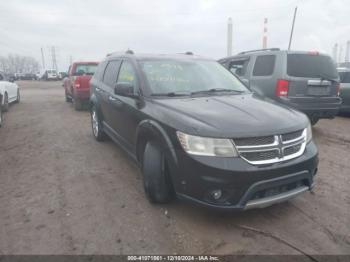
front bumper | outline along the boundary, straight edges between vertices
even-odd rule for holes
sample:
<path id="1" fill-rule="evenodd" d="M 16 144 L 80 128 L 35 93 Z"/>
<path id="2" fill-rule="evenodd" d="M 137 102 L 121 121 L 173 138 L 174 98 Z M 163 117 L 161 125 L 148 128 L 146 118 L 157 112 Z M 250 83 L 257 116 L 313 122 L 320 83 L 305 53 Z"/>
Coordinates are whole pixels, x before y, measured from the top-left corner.
<path id="1" fill-rule="evenodd" d="M 286 97 L 288 98 L 280 97 L 280 102 L 301 111 L 307 115 L 319 118 L 334 118 L 339 112 L 343 100 L 339 97 Z"/>
<path id="2" fill-rule="evenodd" d="M 175 172 L 171 172 L 173 183 L 178 197 L 184 199 L 203 205 L 216 208 L 225 209 L 242 210 L 267 206 L 284 201 L 313 188 L 313 178 L 317 171 L 318 159 L 316 147 L 312 141 L 307 146 L 303 155 L 289 161 L 263 166 L 254 166 L 239 158 L 218 158 L 198 156 L 191 156 L 184 152 L 179 150 L 177 152 L 178 161 L 177 167 Z M 220 199 L 214 200 L 212 193 L 214 190 L 221 190 L 222 194 Z"/>

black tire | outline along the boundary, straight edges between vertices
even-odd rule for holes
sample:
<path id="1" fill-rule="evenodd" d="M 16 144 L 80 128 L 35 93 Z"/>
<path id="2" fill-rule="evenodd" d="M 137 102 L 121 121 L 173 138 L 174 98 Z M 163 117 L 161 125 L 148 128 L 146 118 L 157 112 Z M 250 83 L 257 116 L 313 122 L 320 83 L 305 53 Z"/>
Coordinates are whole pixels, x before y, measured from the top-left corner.
<path id="1" fill-rule="evenodd" d="M 17 92 L 17 96 L 16 103 L 20 103 L 21 98 L 20 95 L 20 89 L 18 89 Z"/>
<path id="2" fill-rule="evenodd" d="M 309 116 L 309 119 L 312 126 L 316 125 L 319 120 L 319 118 L 315 116 Z"/>
<path id="3" fill-rule="evenodd" d="M 72 101 L 71 97 L 69 97 L 66 90 L 65 91 L 65 101 L 68 102 L 72 102 Z"/>
<path id="4" fill-rule="evenodd" d="M 93 105 L 90 112 L 91 114 L 91 122 L 92 132 L 95 139 L 100 142 L 105 140 L 106 139 L 106 135 L 103 130 L 101 121 L 97 110 L 95 106 Z M 97 130 L 96 128 L 97 126 Z"/>
<path id="5" fill-rule="evenodd" d="M 0 128 L 2 126 L 3 120 L 2 108 L 0 106 Z"/>
<path id="6" fill-rule="evenodd" d="M 162 204 L 170 202 L 173 198 L 173 190 L 169 174 L 168 173 L 165 157 L 160 147 L 155 141 L 151 141 L 146 144 L 142 161 L 142 168 L 144 187 L 145 192 L 148 198 L 151 203 L 162 203 Z"/>
<path id="7" fill-rule="evenodd" d="M 83 106 L 83 105 L 82 101 L 76 98 L 74 98 L 73 101 L 74 108 L 77 112 L 78 111 L 82 110 Z"/>
<path id="8" fill-rule="evenodd" d="M 3 107 L 2 110 L 3 108 L 3 112 L 7 112 L 9 108 L 8 97 L 7 93 L 5 93 L 4 98 L 4 103 L 2 107 Z"/>

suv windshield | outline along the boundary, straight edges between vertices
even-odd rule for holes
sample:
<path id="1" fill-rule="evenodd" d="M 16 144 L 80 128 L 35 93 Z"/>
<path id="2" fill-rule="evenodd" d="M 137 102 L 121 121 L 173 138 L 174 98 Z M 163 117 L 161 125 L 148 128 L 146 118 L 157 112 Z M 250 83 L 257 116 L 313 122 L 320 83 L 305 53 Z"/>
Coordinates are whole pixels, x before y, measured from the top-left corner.
<path id="1" fill-rule="evenodd" d="M 97 66 L 97 64 L 78 64 L 76 67 L 76 68 L 75 72 L 81 74 L 93 75 L 95 73 Z"/>
<path id="2" fill-rule="evenodd" d="M 329 56 L 309 54 L 288 54 L 287 63 L 287 73 L 289 76 L 315 78 L 326 77 L 334 79 L 338 79 L 338 75 L 334 64 L 332 60 Z"/>
<path id="3" fill-rule="evenodd" d="M 248 91 L 244 85 L 234 76 L 222 66 L 218 63 L 214 61 L 196 60 L 187 61 L 175 60 L 167 60 L 144 60 L 139 62 L 153 94 L 190 94 L 198 92 L 206 92 L 210 93 L 223 92 L 239 92 L 239 93 Z"/>
<path id="4" fill-rule="evenodd" d="M 350 72 L 339 72 L 340 80 L 341 83 L 350 83 Z"/>

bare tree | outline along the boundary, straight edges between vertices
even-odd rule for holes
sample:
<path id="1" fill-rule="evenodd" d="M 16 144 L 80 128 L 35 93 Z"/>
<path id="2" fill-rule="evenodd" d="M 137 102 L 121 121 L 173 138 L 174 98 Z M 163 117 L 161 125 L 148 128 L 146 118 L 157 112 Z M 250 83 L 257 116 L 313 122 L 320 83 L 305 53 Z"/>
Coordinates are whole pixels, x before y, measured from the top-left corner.
<path id="1" fill-rule="evenodd" d="M 33 57 L 25 56 L 15 54 L 11 54 L 6 57 L 2 56 L 0 58 L 0 70 L 5 72 L 8 73 L 35 73 L 40 70 L 39 69 L 39 65 L 38 61 L 34 58 Z"/>

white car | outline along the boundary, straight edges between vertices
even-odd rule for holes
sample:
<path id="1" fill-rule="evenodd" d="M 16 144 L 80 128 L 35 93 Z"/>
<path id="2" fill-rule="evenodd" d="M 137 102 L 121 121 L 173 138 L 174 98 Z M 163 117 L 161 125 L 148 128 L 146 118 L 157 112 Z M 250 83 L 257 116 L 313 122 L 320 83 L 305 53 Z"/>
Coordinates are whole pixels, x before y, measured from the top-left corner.
<path id="1" fill-rule="evenodd" d="M 3 111 L 7 111 L 10 103 L 17 102 L 17 104 L 20 100 L 20 90 L 17 84 L 12 82 L 8 81 L 7 77 L 4 73 L 0 72 L 0 95 L 1 99 L 0 104 L 3 110 Z"/>
<path id="2" fill-rule="evenodd" d="M 43 76 L 43 79 L 47 81 L 52 80 L 58 80 L 59 78 L 57 71 L 53 69 L 50 69 L 46 70 Z"/>

